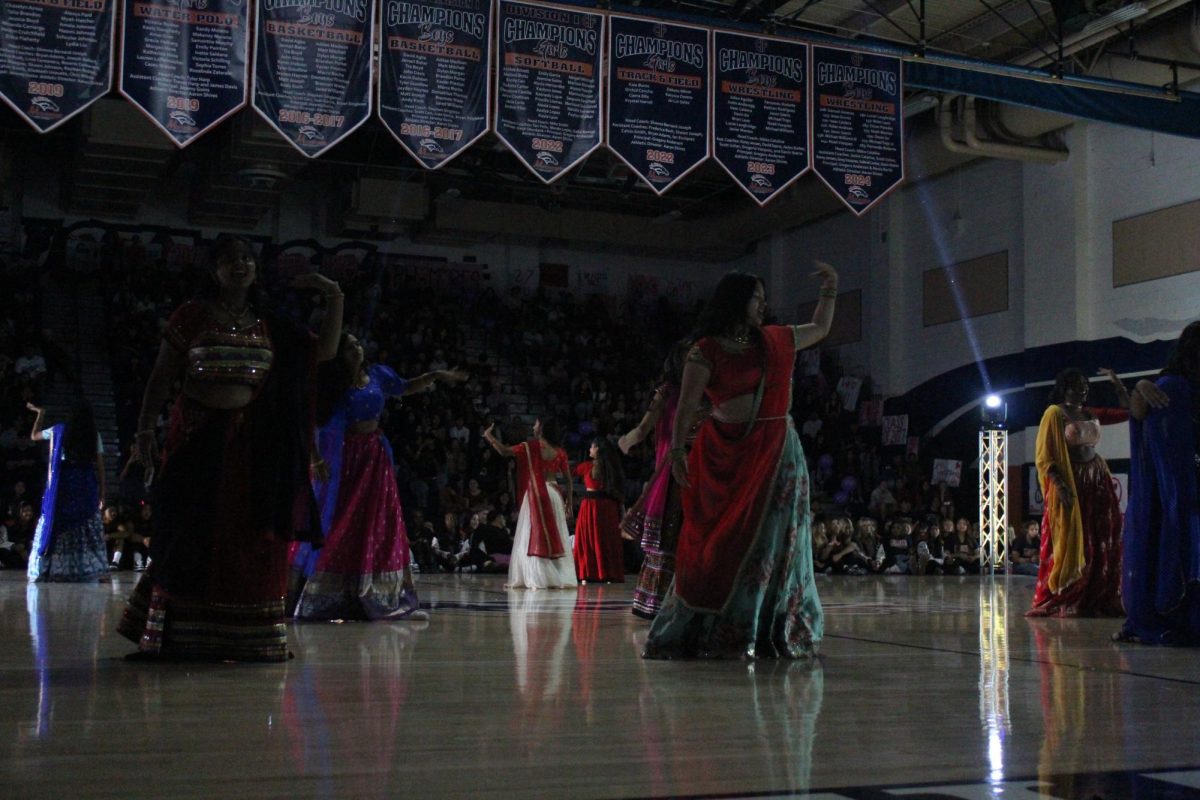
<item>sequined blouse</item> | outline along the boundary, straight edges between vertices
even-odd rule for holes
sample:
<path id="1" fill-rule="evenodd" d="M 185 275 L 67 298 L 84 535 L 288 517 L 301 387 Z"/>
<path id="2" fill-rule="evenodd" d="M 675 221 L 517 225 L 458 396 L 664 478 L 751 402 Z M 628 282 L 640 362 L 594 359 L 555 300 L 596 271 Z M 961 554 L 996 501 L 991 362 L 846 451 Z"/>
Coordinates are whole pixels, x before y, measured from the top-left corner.
<path id="1" fill-rule="evenodd" d="M 260 319 L 249 325 L 240 327 L 219 322 L 204 303 L 193 301 L 181 305 L 169 319 L 163 338 L 175 349 L 186 356 L 186 373 L 189 380 L 214 385 L 232 385 L 259 388 L 273 365 L 274 353 L 269 331 L 265 322 Z"/>

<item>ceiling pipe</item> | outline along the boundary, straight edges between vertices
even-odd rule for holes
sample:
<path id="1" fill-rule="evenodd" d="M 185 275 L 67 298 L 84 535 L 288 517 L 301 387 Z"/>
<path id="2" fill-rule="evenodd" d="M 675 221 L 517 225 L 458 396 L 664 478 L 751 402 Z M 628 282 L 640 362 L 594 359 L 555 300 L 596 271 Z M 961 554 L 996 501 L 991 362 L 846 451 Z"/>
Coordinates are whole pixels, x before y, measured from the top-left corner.
<path id="1" fill-rule="evenodd" d="M 958 99 L 958 95 L 944 95 L 941 99 L 937 111 L 937 124 L 942 145 L 950 152 L 967 155 L 978 155 L 972 147 L 954 138 L 953 133 L 953 105 Z"/>
<path id="2" fill-rule="evenodd" d="M 976 99 L 968 96 L 965 103 L 963 131 L 966 144 L 979 153 L 995 157 L 1043 163 L 1060 163 L 1068 159 L 1070 154 L 1066 148 L 1047 147 L 1010 143 L 979 139 L 977 132 Z"/>
<path id="3" fill-rule="evenodd" d="M 974 97 L 966 98 L 962 119 L 964 141 L 955 140 L 953 133 L 953 105 L 960 97 L 956 95 L 943 96 L 938 108 L 937 119 L 940 138 L 944 147 L 951 152 L 982 157 L 1000 158 L 1041 163 L 1060 163 L 1070 157 L 1069 149 L 1061 148 L 1050 148 L 980 139 L 977 132 L 977 116 Z"/>
<path id="4" fill-rule="evenodd" d="M 1125 31 L 1117 25 L 1094 32 L 1081 32 L 1072 36 L 1065 37 L 1061 53 L 1064 58 L 1071 56 L 1080 51 L 1085 50 L 1117 36 L 1124 35 Z M 1155 18 L 1192 4 L 1196 0 L 1143 0 L 1147 12 L 1138 18 L 1138 25 L 1144 25 Z M 1012 60 L 1011 64 L 1037 68 L 1052 66 L 1058 53 L 1054 52 L 1054 57 L 1047 57 L 1045 51 L 1039 49 L 1030 51 L 1023 55 Z"/>

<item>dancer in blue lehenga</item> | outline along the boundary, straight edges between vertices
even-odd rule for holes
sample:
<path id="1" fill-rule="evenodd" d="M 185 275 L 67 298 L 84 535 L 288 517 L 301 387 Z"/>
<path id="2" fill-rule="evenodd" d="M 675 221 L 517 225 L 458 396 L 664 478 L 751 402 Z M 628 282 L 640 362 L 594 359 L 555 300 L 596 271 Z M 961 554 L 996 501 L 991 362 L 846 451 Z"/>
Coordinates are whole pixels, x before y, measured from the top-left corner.
<path id="1" fill-rule="evenodd" d="M 28 408 L 37 414 L 30 439 L 50 442 L 47 483 L 42 502 L 42 512 L 35 530 L 27 572 L 29 581 L 90 581 L 107 574 L 106 553 L 100 509 L 104 491 L 104 468 L 101 444 L 90 404 L 81 400 L 75 406 L 68 422 L 42 430 L 44 410 L 29 403 Z"/>
<path id="2" fill-rule="evenodd" d="M 1122 595 L 1127 616 L 1124 628 L 1113 638 L 1150 644 L 1173 645 L 1200 645 L 1200 510 L 1197 506 L 1200 463 L 1200 424 L 1200 322 L 1193 322 L 1185 328 L 1165 369 L 1155 384 L 1140 383 L 1132 406 L 1130 487 L 1123 546 Z M 1146 398 L 1155 394 L 1155 385 L 1167 402 L 1151 398 L 1149 407 Z"/>

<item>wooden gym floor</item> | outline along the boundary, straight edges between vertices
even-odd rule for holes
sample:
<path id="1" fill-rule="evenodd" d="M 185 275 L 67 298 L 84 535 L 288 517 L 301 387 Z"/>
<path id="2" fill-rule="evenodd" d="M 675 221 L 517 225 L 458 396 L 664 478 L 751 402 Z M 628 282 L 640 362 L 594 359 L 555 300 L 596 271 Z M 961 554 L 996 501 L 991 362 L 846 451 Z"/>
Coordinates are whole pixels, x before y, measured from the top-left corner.
<path id="1" fill-rule="evenodd" d="M 294 624 L 289 635 L 296 659 L 285 665 L 147 665 L 122 660 L 132 647 L 113 630 L 135 576 L 124 572 L 97 585 L 27 585 L 21 572 L 0 571 L 0 798 L 465 798 L 808 797 L 812 800 L 906 798 L 1200 798 L 1200 651 L 1114 645 L 1107 637 L 1119 624 L 1112 620 L 1026 620 L 1031 578 L 821 578 L 828 633 L 818 662 L 649 663 L 637 657 L 648 626 L 628 613 L 631 584 L 552 592 L 506 592 L 499 576 L 420 576 L 418 588 L 432 615 L 428 622 Z"/>

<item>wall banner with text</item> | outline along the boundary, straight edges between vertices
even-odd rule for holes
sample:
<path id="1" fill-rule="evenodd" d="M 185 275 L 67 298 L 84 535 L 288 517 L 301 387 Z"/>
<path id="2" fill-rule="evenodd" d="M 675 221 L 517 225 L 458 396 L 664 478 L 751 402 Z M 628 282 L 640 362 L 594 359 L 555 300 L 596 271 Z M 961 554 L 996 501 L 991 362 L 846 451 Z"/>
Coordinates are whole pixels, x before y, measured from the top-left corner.
<path id="1" fill-rule="evenodd" d="M 648 19 L 612 15 L 609 24 L 608 113 L 607 145 L 657 194 L 661 194 L 709 157 L 709 127 L 712 111 L 709 89 L 709 29 Z"/>
<path id="2" fill-rule="evenodd" d="M 121 49 L 120 92 L 149 117 L 178 147 L 185 147 L 246 104 L 248 92 L 249 11 L 247 0 L 207 0 L 202 9 L 181 6 L 177 0 L 125 0 Z"/>
<path id="3" fill-rule="evenodd" d="M 815 171 L 822 180 L 856 215 L 863 215 L 903 181 L 905 175 L 902 64 L 899 58 L 855 51 L 813 45 L 810 76 L 812 89 L 812 158 Z"/>
<path id="4" fill-rule="evenodd" d="M 313 159 L 323 153 L 367 120 L 371 113 L 375 0 L 258 0 L 253 103 L 259 114 L 300 152 Z"/>
<path id="5" fill-rule="evenodd" d="M 112 85 L 112 51 L 116 22 L 115 0 L 3 0 L 0 4 L 0 97 L 41 134 L 56 128 L 108 92 Z"/>
<path id="6" fill-rule="evenodd" d="M 498 43 L 496 134 L 540 180 L 549 184 L 560 177 L 601 145 L 602 121 L 601 94 L 601 50 L 604 16 L 572 9 L 500 0 L 497 19 Z"/>
<path id="7" fill-rule="evenodd" d="M 382 34 L 378 110 L 379 118 L 406 151 L 429 169 L 437 169 L 464 151 L 488 131 L 491 100 L 490 64 L 492 48 L 492 0 L 459 0 L 451 6 L 437 0 L 382 0 Z"/>
<path id="8" fill-rule="evenodd" d="M 807 76 L 808 64 L 808 45 L 794 41 L 714 31 L 713 60 L 714 158 L 757 203 L 765 205 L 810 168 Z"/>

